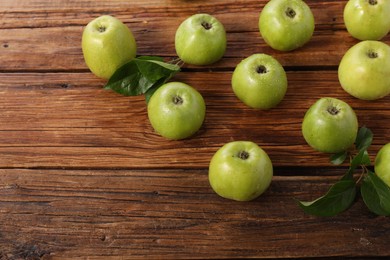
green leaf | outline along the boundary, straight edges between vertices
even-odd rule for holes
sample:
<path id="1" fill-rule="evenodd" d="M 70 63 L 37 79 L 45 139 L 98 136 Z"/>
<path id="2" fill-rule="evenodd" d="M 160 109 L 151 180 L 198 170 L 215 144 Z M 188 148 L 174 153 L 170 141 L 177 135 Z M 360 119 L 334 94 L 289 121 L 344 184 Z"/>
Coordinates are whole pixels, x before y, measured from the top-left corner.
<path id="1" fill-rule="evenodd" d="M 150 88 L 145 94 L 145 100 L 147 104 L 148 104 L 151 97 L 158 88 L 163 84 L 165 83 L 163 82 L 159 83 L 158 81 L 155 85 L 155 87 Z"/>
<path id="2" fill-rule="evenodd" d="M 350 166 L 346 173 L 342 178 L 341 180 L 352 180 L 353 178 L 353 174 L 356 168 L 363 164 L 363 163 L 365 159 L 365 155 L 366 151 L 364 150 L 360 150 L 358 154 L 356 156 L 355 155 L 351 161 Z"/>
<path id="3" fill-rule="evenodd" d="M 346 173 L 341 179 L 342 180 L 354 180 L 353 175 L 354 169 L 353 169 L 350 167 Z"/>
<path id="4" fill-rule="evenodd" d="M 362 127 L 359 131 L 358 136 L 355 143 L 359 145 L 360 148 L 358 154 L 353 157 L 350 163 L 350 166 L 347 172 L 342 179 L 344 180 L 347 179 L 352 179 L 353 177 L 353 173 L 357 167 L 358 167 L 362 165 L 368 166 L 372 164 L 371 163 L 367 149 L 371 144 L 373 136 L 371 130 L 367 129 L 369 128 Z"/>
<path id="5" fill-rule="evenodd" d="M 353 158 L 351 162 L 350 167 L 351 168 L 354 170 L 358 167 L 363 164 L 365 157 L 366 150 L 360 150 L 358 154 L 355 156 Z"/>
<path id="6" fill-rule="evenodd" d="M 348 153 L 347 151 L 342 151 L 344 152 L 337 153 L 332 155 L 330 158 L 331 163 L 335 165 L 339 165 L 343 163 L 346 160 Z"/>
<path id="7" fill-rule="evenodd" d="M 180 70 L 180 66 L 179 66 L 175 64 L 167 63 L 162 61 L 154 60 L 150 60 L 148 61 L 156 64 L 169 70 L 176 71 Z"/>
<path id="8" fill-rule="evenodd" d="M 298 201 L 301 208 L 308 214 L 319 216 L 334 216 L 344 211 L 351 206 L 356 196 L 356 184 L 354 180 L 341 180 L 336 183 L 332 185 L 328 192 L 323 196 L 315 200 L 310 202 L 306 202 Z"/>
<path id="9" fill-rule="evenodd" d="M 361 192 L 364 202 L 369 209 L 369 210 L 378 215 L 389 216 L 390 214 L 390 187 L 385 183 L 373 172 L 369 172 L 364 179 L 361 188 Z"/>
<path id="10" fill-rule="evenodd" d="M 369 166 L 371 165 L 371 161 L 368 153 L 365 149 L 362 157 L 360 166 L 361 165 Z"/>
<path id="11" fill-rule="evenodd" d="M 161 79 L 166 77 L 170 78 L 172 73 L 177 71 L 179 69 L 177 65 L 176 65 L 154 60 L 150 60 L 137 59 L 135 62 L 137 66 L 140 73 L 146 78 L 150 81 L 155 82 Z"/>
<path id="12" fill-rule="evenodd" d="M 142 60 L 147 60 L 151 61 L 152 60 L 159 61 L 163 62 L 165 60 L 161 57 L 157 56 L 138 56 L 137 59 Z"/>
<path id="13" fill-rule="evenodd" d="M 371 144 L 373 139 L 373 135 L 372 131 L 368 128 L 364 127 L 361 127 L 358 132 L 355 142 L 356 147 L 358 150 L 362 150 L 362 149 L 366 150 Z"/>
<path id="14" fill-rule="evenodd" d="M 165 83 L 180 70 L 180 66 L 173 64 L 163 62 L 163 58 L 152 56 L 142 56 L 135 58 L 118 69 L 110 78 L 104 88 L 106 89 L 110 89 L 120 94 L 127 96 L 133 96 L 145 94 L 152 88 L 156 89 Z"/>

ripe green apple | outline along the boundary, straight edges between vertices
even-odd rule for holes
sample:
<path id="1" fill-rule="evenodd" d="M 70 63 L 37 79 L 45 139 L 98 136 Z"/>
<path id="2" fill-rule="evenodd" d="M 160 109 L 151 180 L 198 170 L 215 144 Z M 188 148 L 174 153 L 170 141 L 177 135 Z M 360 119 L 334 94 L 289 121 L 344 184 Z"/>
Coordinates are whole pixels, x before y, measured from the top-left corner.
<path id="1" fill-rule="evenodd" d="M 214 63 L 222 58 L 226 49 L 226 33 L 223 24 L 214 17 L 208 14 L 196 14 L 191 16 L 182 22 L 178 28 L 175 35 L 175 49 L 180 59 L 186 63 L 194 65 L 206 65 Z"/>
<path id="2" fill-rule="evenodd" d="M 387 96 L 390 92 L 390 46 L 382 42 L 376 41 L 362 41 L 351 47 L 343 56 L 338 69 L 338 75 L 341 86 L 349 94 L 357 98 L 365 100 L 375 100 Z"/>
<path id="3" fill-rule="evenodd" d="M 109 79 L 117 69 L 134 58 L 136 55 L 136 42 L 132 33 L 128 27 L 116 18 L 108 15 L 103 15 L 91 21 L 84 29 L 82 37 L 82 50 L 86 64 L 92 72 L 97 76 L 104 79 Z"/>
<path id="4" fill-rule="evenodd" d="M 269 186 L 271 182 L 273 174 L 273 167 L 270 159 L 266 152 L 255 143 L 248 141 L 235 141 L 223 145 L 213 156 L 210 162 L 209 169 L 209 181 L 212 188 L 216 193 L 222 197 L 238 201 L 249 201 L 254 199 L 261 195 Z"/>
<path id="5" fill-rule="evenodd" d="M 259 31 L 266 43 L 274 49 L 282 51 L 290 51 L 302 46 L 310 40 L 313 34 L 315 26 L 314 17 L 309 6 L 303 0 L 270 0 L 264 7 L 260 14 L 259 21 Z"/>
<path id="6" fill-rule="evenodd" d="M 162 136 L 168 139 L 175 140 L 183 139 L 191 136 L 199 130 L 204 121 L 206 108 L 204 100 L 200 93 L 192 87 L 182 82 L 171 82 L 163 85 L 154 93 L 150 99 L 147 107 L 149 120 L 154 130 Z"/>
<path id="7" fill-rule="evenodd" d="M 355 113 L 351 107 L 345 102 L 335 98 L 325 97 L 318 100 L 308 109 L 304 117 L 302 125 L 302 133 L 305 140 L 312 148 L 318 151 L 328 153 L 336 153 L 347 150 L 349 148 L 354 144 L 358 130 L 358 121 Z"/>
<path id="8" fill-rule="evenodd" d="M 235 94 L 240 100 L 250 107 L 258 109 L 269 109 L 276 106 L 284 97 L 287 90 L 287 77 L 283 67 L 275 58 L 266 54 L 253 54 L 240 62 L 236 67 L 233 73 L 232 80 L 232 87 Z"/>
<path id="9" fill-rule="evenodd" d="M 380 40 L 389 33 L 390 29 L 390 0 L 349 0 L 345 6 L 343 15 L 344 19 L 344 22 L 348 32 L 354 37 L 360 40 Z"/>
<path id="10" fill-rule="evenodd" d="M 377 154 L 376 158 L 375 159 L 375 164 L 374 169 L 376 174 L 389 186 L 390 186 L 390 143 L 388 143 L 382 147 Z"/>

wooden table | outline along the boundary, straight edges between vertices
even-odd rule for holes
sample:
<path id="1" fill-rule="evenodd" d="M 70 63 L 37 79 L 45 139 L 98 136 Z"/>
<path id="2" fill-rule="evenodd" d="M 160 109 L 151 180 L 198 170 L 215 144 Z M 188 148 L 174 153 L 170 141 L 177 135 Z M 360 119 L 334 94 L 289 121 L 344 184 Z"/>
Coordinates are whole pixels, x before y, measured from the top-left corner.
<path id="1" fill-rule="evenodd" d="M 347 165 L 331 166 L 328 155 L 313 151 L 305 142 L 301 134 L 301 123 L 305 112 L 314 101 L 323 96 L 337 97 L 349 103 L 356 110 L 360 126 L 366 125 L 375 133 L 374 141 L 369 150 L 372 160 L 381 146 L 390 141 L 390 96 L 375 102 L 357 100 L 344 92 L 338 83 L 337 66 L 344 52 L 358 41 L 348 34 L 343 23 L 342 11 L 346 1 L 324 0 L 306 0 L 315 15 L 316 29 L 312 40 L 301 49 L 284 53 L 273 50 L 265 44 L 258 31 L 258 16 L 267 0 L 187 0 L 37 1 L 1 0 L 0 5 L 0 259 L 97 258 L 239 258 L 243 257 L 276 258 L 326 257 L 371 258 L 390 256 L 390 219 L 369 213 L 361 198 L 347 211 L 335 217 L 323 218 L 305 215 L 293 199 L 310 200 L 323 194 L 345 172 Z M 224 58 L 218 63 L 205 67 L 185 65 L 173 80 L 186 82 L 198 89 L 206 100 L 207 114 L 203 127 L 194 137 L 181 141 L 167 141 L 155 133 L 149 124 L 144 97 L 125 97 L 101 88 L 107 83 L 91 74 L 84 63 L 81 48 L 81 37 L 84 26 L 95 17 L 106 14 L 119 18 L 131 28 L 138 42 L 138 55 L 157 55 L 169 60 L 175 58 L 174 35 L 177 27 L 186 17 L 199 12 L 210 13 L 219 19 L 227 29 L 228 45 Z M 234 140 L 249 140 L 257 143 L 268 153 L 274 164 L 273 182 L 264 195 L 252 202 L 236 202 L 217 197 L 208 184 L 208 164 L 215 151 L 224 144 Z M 230 82 L 233 69 L 240 60 L 254 53 L 267 53 L 278 59 L 286 69 L 289 83 L 287 95 L 279 106 L 269 111 L 252 110 L 239 102 L 232 92 Z M 381 41 L 390 44 L 390 35 Z"/>

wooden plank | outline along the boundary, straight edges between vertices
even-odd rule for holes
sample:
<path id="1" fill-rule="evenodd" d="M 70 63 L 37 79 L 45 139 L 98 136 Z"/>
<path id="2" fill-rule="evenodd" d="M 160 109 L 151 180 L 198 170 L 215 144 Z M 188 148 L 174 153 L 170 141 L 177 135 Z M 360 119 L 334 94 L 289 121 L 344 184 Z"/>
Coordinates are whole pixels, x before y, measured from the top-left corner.
<path id="1" fill-rule="evenodd" d="M 5 29 L 16 28 L 28 28 L 59 27 L 80 25 L 83 26 L 90 20 L 102 14 L 109 14 L 117 17 L 124 22 L 130 25 L 145 26 L 150 29 L 157 25 L 162 26 L 169 30 L 168 23 L 174 23 L 175 27 L 184 19 L 193 14 L 202 12 L 214 15 L 224 23 L 228 32 L 235 32 L 258 31 L 258 17 L 260 12 L 268 0 L 257 0 L 233 1 L 217 0 L 199 3 L 199 1 L 178 1 L 173 5 L 164 1 L 131 1 L 93 1 L 93 4 L 89 1 L 67 1 L 63 3 L 54 2 L 30 1 L 23 1 L 23 5 L 13 1 L 2 1 L 0 4 L 0 13 L 4 13 L 1 20 L 1 28 Z M 309 5 L 315 15 L 316 26 L 316 30 L 336 30 L 345 29 L 342 14 L 342 10 L 345 4 L 341 1 L 306 1 Z M 241 19 L 232 19 L 237 17 Z"/>
<path id="2" fill-rule="evenodd" d="M 83 26 L 60 28 L 9 29 L 1 31 L 0 38 L 1 47 L 0 57 L 3 62 L 0 65 L 0 71 L 31 71 L 88 70 L 84 61 L 81 49 L 81 38 Z M 226 68 L 231 70 L 238 64 L 240 60 L 255 53 L 266 53 L 275 57 L 285 66 L 289 67 L 306 66 L 337 66 L 343 55 L 357 41 L 353 39 L 344 31 L 340 31 L 330 34 L 318 34 L 312 37 L 311 42 L 295 52 L 280 52 L 273 50 L 263 42 L 258 32 L 228 33 L 228 44 L 226 53 L 223 59 L 209 67 L 216 69 Z M 169 60 L 177 58 L 174 46 L 174 30 L 164 29 L 149 33 L 139 32 L 134 32 L 138 46 L 138 55 L 147 55 L 162 56 Z M 151 45 L 150 43 L 151 36 L 156 39 Z M 202 67 L 189 66 L 184 67 L 202 69 Z M 383 41 L 390 43 L 390 36 Z M 33 51 L 30 46 L 34 46 Z"/>
<path id="3" fill-rule="evenodd" d="M 384 122 L 390 121 L 390 111 L 387 105 L 390 97 L 374 102 L 361 101 L 351 97 L 343 91 L 339 85 L 336 71 L 307 71 L 305 72 L 288 72 L 289 90 L 283 102 L 274 109 L 263 111 L 251 109 L 242 104 L 234 95 L 230 86 L 231 72 L 208 73 L 202 72 L 181 72 L 173 80 L 185 82 L 197 88 L 204 97 L 207 106 L 206 119 L 202 128 L 193 138 L 181 141 L 168 141 L 156 134 L 150 125 L 147 116 L 146 104 L 143 97 L 125 97 L 102 89 L 103 82 L 89 73 L 43 73 L 7 74 L 0 74 L 0 110 L 0 167 L 137 167 L 150 168 L 175 167 L 206 168 L 212 155 L 224 143 L 234 140 L 251 140 L 262 146 L 270 155 L 276 166 L 329 166 L 328 155 L 315 152 L 305 143 L 301 133 L 301 123 L 305 112 L 316 99 L 326 95 L 346 100 L 355 109 L 361 126 L 368 126 L 375 134 L 374 144 L 371 151 L 373 157 L 381 146 L 388 141 L 390 130 Z"/>
<path id="4" fill-rule="evenodd" d="M 210 12 L 219 14 L 223 14 L 228 12 L 240 14 L 256 10 L 260 11 L 269 0 L 237 0 L 233 1 L 219 0 L 215 0 L 208 2 L 201 1 L 163 0 L 134 1 L 118 0 L 105 1 L 75 0 L 69 0 L 63 2 L 32 0 L 27 1 L 23 0 L 4 0 L 0 2 L 0 12 L 5 12 L 8 16 L 6 18 L 15 19 L 15 15 L 10 15 L 13 13 L 20 14 L 23 20 L 24 15 L 30 13 L 30 16 L 35 16 L 35 13 L 54 13 L 58 12 L 62 15 L 67 15 L 70 13 L 81 13 L 78 17 L 82 17 L 84 13 L 91 13 L 98 12 L 105 13 L 112 12 L 127 13 L 127 17 L 136 17 L 145 13 L 155 14 L 155 18 L 185 13 L 190 14 L 198 12 Z M 332 14 L 340 14 L 346 3 L 342 1 L 326 0 L 319 1 L 315 0 L 306 0 L 305 2 L 309 5 L 315 14 L 319 25 L 325 20 L 324 17 L 328 17 Z M 332 16 L 332 20 L 327 20 L 328 23 L 337 24 L 341 22 L 340 19 L 334 20 Z M 38 15 L 36 20 L 30 23 L 40 22 L 42 18 Z M 59 19 L 53 21 L 49 24 L 55 24 Z M 50 20 L 50 17 L 45 18 Z"/>
<path id="5" fill-rule="evenodd" d="M 173 3 L 169 0 L 161 1 L 157 0 L 149 1 L 84 1 L 68 1 L 61 3 L 50 1 L 15 1 L 5 0 L 0 3 L 0 13 L 3 13 L 1 21 L 1 28 L 32 28 L 73 26 L 78 25 L 84 26 L 90 20 L 102 14 L 109 14 L 117 17 L 132 27 L 143 27 L 147 31 L 157 26 L 161 26 L 171 31 L 169 23 L 173 23 L 173 29 L 184 19 L 189 16 L 196 13 L 209 13 L 219 18 L 225 25 L 228 32 L 239 32 L 258 31 L 258 17 L 260 12 L 268 0 L 249 0 L 233 1 L 217 0 L 205 2 L 195 1 L 176 1 Z M 316 31 L 329 30 L 333 31 L 340 30 L 345 30 L 342 11 L 345 5 L 344 1 L 322 1 L 310 0 L 305 2 L 308 4 L 315 15 Z"/>
<path id="6" fill-rule="evenodd" d="M 10 3 L 6 2 L 0 12 L 0 23 L 1 27 L 0 34 L 0 59 L 4 62 L 0 63 L 0 71 L 32 71 L 87 70 L 81 51 L 81 38 L 83 27 L 91 20 L 100 15 L 109 13 L 124 21 L 133 31 L 138 44 L 138 54 L 163 56 L 171 59 L 177 56 L 174 47 L 174 34 L 181 21 L 193 13 L 200 11 L 199 3 L 192 5 L 187 2 L 176 4 L 174 8 L 166 8 L 167 3 L 146 2 L 128 4 L 123 8 L 124 2 L 108 4 L 94 10 L 88 1 L 79 1 L 75 4 L 63 5 L 56 4 L 46 6 L 43 12 L 39 7 L 43 3 L 31 1 L 27 7 L 21 6 L 22 10 L 8 10 Z M 223 22 L 228 33 L 228 45 L 225 57 L 219 62 L 210 66 L 215 69 L 226 68 L 232 69 L 243 58 L 255 53 L 267 53 L 275 57 L 285 66 L 337 66 L 343 54 L 349 47 L 358 42 L 347 33 L 342 22 L 342 11 L 343 3 L 333 1 L 322 3 L 311 2 L 310 4 L 316 16 L 316 30 L 311 41 L 301 49 L 294 52 L 280 52 L 273 50 L 265 44 L 258 31 L 258 12 L 252 11 L 257 9 L 260 11 L 265 2 L 253 1 L 234 2 L 223 8 L 220 7 L 221 2 L 214 1 L 206 5 L 202 11 L 212 13 Z M 390 43 L 390 35 L 382 41 Z M 19 6 L 13 2 L 13 7 Z M 237 21 L 236 17 L 243 17 Z"/>
<path id="7" fill-rule="evenodd" d="M 368 212 L 361 199 L 348 211 L 337 217 L 319 218 L 304 215 L 292 198 L 310 199 L 325 192 L 336 177 L 306 177 L 305 168 L 283 169 L 283 176 L 275 176 L 269 190 L 256 201 L 242 203 L 223 199 L 214 194 L 208 183 L 206 170 L 177 171 L 173 170 L 147 171 L 118 170 L 113 171 L 13 170 L 0 170 L 0 220 L 2 224 L 0 240 L 0 251 L 5 259 L 37 257 L 61 258 L 119 256 L 131 258 L 187 258 L 212 256 L 216 258 L 261 257 L 280 257 L 385 256 L 390 254 L 387 238 L 390 234 L 390 224 L 387 218 L 377 217 Z M 343 171 L 335 170 L 340 176 Z"/>

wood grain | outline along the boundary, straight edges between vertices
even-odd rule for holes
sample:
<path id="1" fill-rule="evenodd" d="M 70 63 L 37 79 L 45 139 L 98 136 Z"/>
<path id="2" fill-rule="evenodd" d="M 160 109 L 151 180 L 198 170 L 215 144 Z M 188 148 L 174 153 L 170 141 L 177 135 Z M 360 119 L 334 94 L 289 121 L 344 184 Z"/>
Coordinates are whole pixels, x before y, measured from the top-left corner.
<path id="1" fill-rule="evenodd" d="M 329 155 L 315 152 L 305 142 L 301 133 L 301 123 L 306 110 L 320 97 L 328 96 L 339 98 L 349 103 L 357 113 L 360 126 L 368 126 L 374 133 L 374 141 L 369 150 L 372 161 L 381 146 L 390 141 L 390 96 L 374 102 L 358 100 L 345 93 L 338 82 L 337 67 L 345 51 L 358 42 L 347 33 L 343 22 L 342 11 L 347 1 L 325 0 L 306 0 L 315 15 L 316 29 L 310 42 L 300 49 L 290 52 L 278 52 L 267 46 L 258 32 L 258 16 L 267 0 L 191 0 L 94 1 L 86 0 L 53 1 L 31 0 L 1 0 L 0 5 L 0 137 L 0 259 L 108 259 L 237 258 L 380 259 L 389 257 L 390 222 L 388 218 L 376 216 L 369 212 L 360 197 L 349 210 L 336 217 L 320 218 L 305 215 L 293 199 L 311 200 L 321 195 L 345 172 L 347 165 L 330 166 Z M 204 67 L 185 65 L 172 80 L 185 82 L 199 90 L 206 102 L 207 109 L 205 123 L 194 137 L 180 141 L 168 141 L 156 134 L 149 124 L 144 96 L 126 97 L 102 89 L 106 82 L 95 77 L 84 64 L 81 48 L 81 37 L 84 26 L 98 15 L 109 14 L 121 19 L 134 33 L 138 46 L 138 55 L 159 55 L 168 61 L 175 58 L 174 34 L 181 21 L 192 14 L 201 12 L 213 14 L 223 23 L 227 31 L 228 43 L 226 54 L 220 62 Z M 210 188 L 207 177 L 210 158 L 221 145 L 234 140 L 250 140 L 256 142 L 269 154 L 274 165 L 274 180 L 264 195 L 252 202 L 240 203 L 219 198 Z M 233 94 L 230 81 L 235 66 L 244 58 L 254 53 L 267 53 L 278 59 L 286 69 L 289 83 L 286 98 L 275 108 L 267 111 L 253 110 L 242 104 Z M 390 45 L 390 34 L 381 41 Z"/>
<path id="2" fill-rule="evenodd" d="M 212 154 L 226 142 L 234 140 L 251 140 L 259 144 L 270 154 L 275 166 L 314 165 L 329 166 L 328 155 L 315 152 L 305 143 L 301 133 L 301 124 L 305 112 L 316 99 L 326 95 L 346 100 L 356 111 L 361 126 L 368 126 L 375 133 L 373 156 L 390 135 L 390 129 L 382 123 L 390 121 L 390 110 L 384 105 L 389 103 L 389 98 L 369 103 L 349 97 L 339 85 L 335 71 L 307 71 L 303 72 L 288 72 L 289 88 L 286 97 L 277 108 L 267 111 L 260 111 L 245 107 L 234 95 L 230 86 L 231 72 L 182 72 L 173 79 L 185 82 L 197 88 L 204 97 L 207 108 L 205 123 L 195 137 L 182 141 L 168 141 L 156 134 L 148 121 L 144 97 L 125 97 L 102 89 L 102 82 L 90 74 L 46 73 L 30 73 L 20 74 L 16 80 L 13 73 L 0 75 L 1 96 L 0 107 L 4 112 L 0 114 L 0 167 L 74 167 L 78 168 L 125 167 L 162 168 L 167 167 L 179 167 L 202 168 L 207 167 Z M 375 113 L 375 109 L 381 109 L 381 113 Z"/>
<path id="3" fill-rule="evenodd" d="M 46 256 L 51 258 L 62 257 L 73 258 L 81 255 L 93 257 L 120 256 L 127 258 L 144 258 L 146 251 L 149 258 L 175 258 L 208 257 L 212 253 L 213 258 L 238 257 L 294 257 L 365 256 L 370 255 L 385 256 L 390 253 L 386 237 L 390 236 L 390 223 L 386 218 L 374 216 L 365 209 L 360 199 L 349 211 L 337 217 L 320 219 L 303 214 L 292 198 L 309 199 L 326 191 L 333 177 L 305 177 L 304 168 L 290 169 L 285 172 L 291 176 L 275 177 L 269 190 L 260 198 L 255 201 L 246 203 L 232 202 L 215 196 L 209 187 L 206 170 L 187 170 L 135 171 L 129 170 L 103 171 L 22 170 L 1 170 L 0 203 L 5 206 L 1 210 L 3 226 L 0 246 L 3 256 Z"/>
<path id="4" fill-rule="evenodd" d="M 44 9 L 35 9 L 31 5 L 31 12 L 12 10 L 7 8 L 7 1 L 2 8 L 5 13 L 0 23 L 4 29 L 0 29 L 0 60 L 4 61 L 0 65 L 0 71 L 18 71 L 22 70 L 37 71 L 87 70 L 81 51 L 81 38 L 83 27 L 92 19 L 102 14 L 111 14 L 124 21 L 132 30 L 137 41 L 139 55 L 154 55 L 163 56 L 171 59 L 176 57 L 174 46 L 174 34 L 181 21 L 196 12 L 208 12 L 216 16 L 226 27 L 228 42 L 225 58 L 211 67 L 216 69 L 227 68 L 232 69 L 242 59 L 254 53 L 267 53 L 275 57 L 285 66 L 337 66 L 343 54 L 350 47 L 358 42 L 347 33 L 343 25 L 342 14 L 344 3 L 332 1 L 308 2 L 316 15 L 316 30 L 311 41 L 298 51 L 288 52 L 276 52 L 266 45 L 260 36 L 258 29 L 258 15 L 266 1 L 239 1 L 222 8 L 215 2 L 200 5 L 198 0 L 191 4 L 187 1 L 162 1 L 154 2 L 149 6 L 149 1 L 130 5 L 126 2 L 114 2 L 99 8 L 99 5 L 92 11 L 90 2 L 80 2 L 63 6 L 56 4 L 50 5 Z M 41 3 L 37 1 L 29 4 L 39 7 Z M 390 44 L 390 35 L 382 40 Z M 175 8 L 166 7 L 173 4 Z"/>

